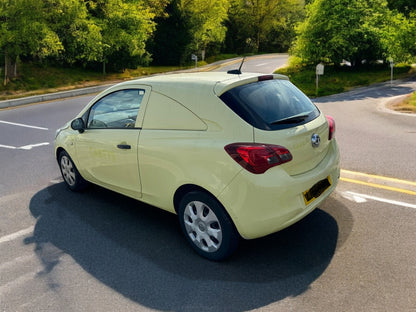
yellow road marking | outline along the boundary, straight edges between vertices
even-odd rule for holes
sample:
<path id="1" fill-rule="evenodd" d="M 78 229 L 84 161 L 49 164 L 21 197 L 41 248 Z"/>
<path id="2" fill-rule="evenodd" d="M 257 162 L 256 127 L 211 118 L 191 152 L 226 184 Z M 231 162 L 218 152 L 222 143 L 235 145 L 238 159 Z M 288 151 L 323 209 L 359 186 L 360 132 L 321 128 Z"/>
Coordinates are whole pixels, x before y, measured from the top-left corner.
<path id="1" fill-rule="evenodd" d="M 372 183 L 358 180 L 342 177 L 339 179 L 346 182 L 353 183 L 368 186 L 376 188 L 384 189 L 397 192 L 403 193 L 416 196 L 416 192 L 409 190 L 389 186 L 380 184 Z"/>
<path id="2" fill-rule="evenodd" d="M 396 183 L 409 185 L 414 186 L 416 186 L 416 182 L 410 181 L 387 177 L 375 175 L 362 173 L 360 172 L 356 172 L 342 169 L 341 171 L 341 175 L 351 175 L 363 177 L 367 178 L 371 178 L 381 180 L 388 181 Z"/>

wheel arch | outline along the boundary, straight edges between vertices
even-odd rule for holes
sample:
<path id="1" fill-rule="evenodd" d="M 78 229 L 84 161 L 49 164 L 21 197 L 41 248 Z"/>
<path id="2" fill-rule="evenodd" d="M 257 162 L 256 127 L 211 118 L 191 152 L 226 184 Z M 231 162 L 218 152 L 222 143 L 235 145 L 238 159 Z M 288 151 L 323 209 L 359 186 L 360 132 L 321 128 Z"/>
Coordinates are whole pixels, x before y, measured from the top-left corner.
<path id="1" fill-rule="evenodd" d="M 242 237 L 241 236 L 235 223 L 235 221 L 225 207 L 215 195 L 214 195 L 209 191 L 204 188 L 194 184 L 186 184 L 181 186 L 180 186 L 176 191 L 173 198 L 173 202 L 175 211 L 178 215 L 178 211 L 180 202 L 184 195 L 193 191 L 197 191 L 205 193 L 211 196 L 222 206 L 224 211 L 232 222 L 233 226 L 240 237 Z"/>
<path id="2" fill-rule="evenodd" d="M 207 193 L 215 198 L 216 198 L 212 193 L 205 189 L 197 185 L 193 184 L 187 184 L 180 186 L 176 191 L 173 198 L 173 201 L 175 212 L 178 213 L 179 204 L 184 195 L 190 192 L 194 191 L 198 191 L 202 192 Z"/>
<path id="3" fill-rule="evenodd" d="M 66 150 L 62 147 L 59 147 L 56 149 L 56 153 L 55 156 L 57 161 L 59 160 L 59 156 L 63 150 L 64 151 Z"/>

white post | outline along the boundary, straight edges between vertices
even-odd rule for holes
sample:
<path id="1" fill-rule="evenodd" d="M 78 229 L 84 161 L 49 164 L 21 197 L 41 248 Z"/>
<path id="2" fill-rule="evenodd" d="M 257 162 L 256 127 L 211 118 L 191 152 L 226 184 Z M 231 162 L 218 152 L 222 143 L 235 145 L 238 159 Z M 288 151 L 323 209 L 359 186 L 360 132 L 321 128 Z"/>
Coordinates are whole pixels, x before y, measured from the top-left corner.
<path id="1" fill-rule="evenodd" d="M 391 77 L 390 84 L 392 87 L 393 81 L 393 75 L 394 63 L 393 58 L 390 58 L 389 63 L 390 61 L 391 73 Z"/>
<path id="2" fill-rule="evenodd" d="M 318 95 L 319 81 L 319 75 L 323 75 L 324 73 L 324 65 L 322 63 L 318 63 L 320 64 L 317 64 L 316 69 L 316 95 Z"/>
<path id="3" fill-rule="evenodd" d="M 197 62 L 198 58 L 197 55 L 193 54 L 191 56 L 192 61 L 193 60 L 195 60 L 195 68 L 197 68 Z"/>

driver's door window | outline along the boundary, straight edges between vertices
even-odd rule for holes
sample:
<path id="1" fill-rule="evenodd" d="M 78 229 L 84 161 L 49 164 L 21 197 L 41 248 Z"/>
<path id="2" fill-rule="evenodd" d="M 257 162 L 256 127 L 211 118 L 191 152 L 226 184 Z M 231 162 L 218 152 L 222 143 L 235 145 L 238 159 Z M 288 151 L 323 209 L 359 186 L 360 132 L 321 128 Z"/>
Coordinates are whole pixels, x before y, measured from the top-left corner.
<path id="1" fill-rule="evenodd" d="M 87 128 L 92 129 L 103 129 L 108 128 L 112 129 L 135 128 L 136 120 L 142 100 L 145 94 L 145 90 L 141 89 L 127 89 L 114 92 L 102 98 L 93 105 L 89 113 L 87 124 Z"/>

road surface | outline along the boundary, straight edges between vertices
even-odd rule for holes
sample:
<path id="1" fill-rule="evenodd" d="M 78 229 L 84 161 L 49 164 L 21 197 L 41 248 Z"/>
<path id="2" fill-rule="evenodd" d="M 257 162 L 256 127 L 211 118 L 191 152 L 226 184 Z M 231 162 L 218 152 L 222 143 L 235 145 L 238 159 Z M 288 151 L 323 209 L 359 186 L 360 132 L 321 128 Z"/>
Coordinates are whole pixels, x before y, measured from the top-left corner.
<path id="1" fill-rule="evenodd" d="M 416 82 L 397 83 L 393 88 L 386 85 L 364 88 L 352 92 L 314 100 L 322 111 L 335 117 L 337 124 L 336 134 L 342 154 L 342 178 L 335 193 L 319 208 L 302 221 L 283 231 L 262 239 L 243 242 L 235 255 L 225 263 L 213 263 L 200 258 L 188 246 L 180 231 L 176 216 L 95 186 L 82 193 L 72 193 L 64 187 L 54 156 L 52 144 L 56 128 L 77 114 L 93 96 L 85 96 L 0 111 L 0 311 L 252 311 L 416 311 L 416 172 L 415 168 L 416 118 L 392 114 L 379 110 L 379 105 L 390 97 L 415 90 Z M 276 58 L 248 59 L 242 69 L 268 73 L 280 66 L 281 57 Z"/>

